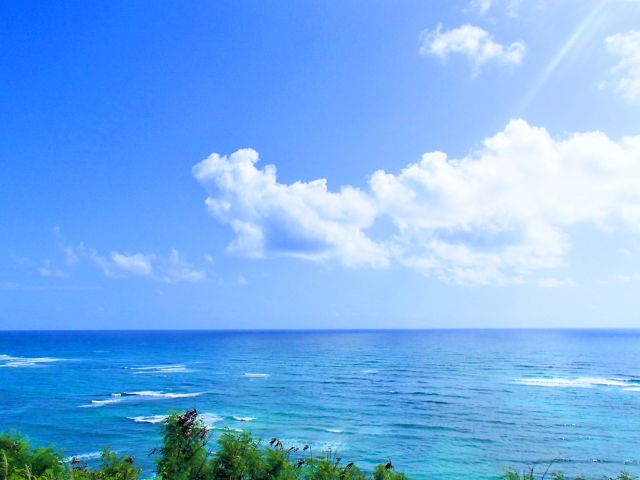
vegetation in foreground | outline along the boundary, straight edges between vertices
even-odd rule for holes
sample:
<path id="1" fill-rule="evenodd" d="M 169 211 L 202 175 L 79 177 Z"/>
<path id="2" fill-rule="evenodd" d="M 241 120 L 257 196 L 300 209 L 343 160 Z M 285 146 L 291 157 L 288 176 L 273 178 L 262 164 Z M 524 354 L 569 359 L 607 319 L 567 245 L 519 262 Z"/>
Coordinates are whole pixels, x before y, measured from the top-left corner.
<path id="1" fill-rule="evenodd" d="M 507 469 L 501 478 L 504 480 L 545 480 L 545 478 L 549 478 L 549 480 L 570 480 L 561 472 L 555 472 L 549 473 L 549 467 L 546 471 L 535 474 L 534 469 L 533 467 L 521 474 L 511 469 Z M 623 471 L 616 477 L 610 477 L 604 476 L 601 480 L 635 480 L 638 478 L 630 476 L 627 472 Z M 585 476 L 575 477 L 575 480 L 587 480 Z"/>
<path id="2" fill-rule="evenodd" d="M 175 413 L 169 416 L 161 426 L 162 446 L 153 450 L 150 454 L 156 454 L 156 479 L 169 480 L 368 480 L 361 470 L 352 462 L 343 465 L 337 452 L 327 451 L 325 455 L 314 456 L 308 446 L 286 446 L 275 437 L 265 445 L 245 432 L 225 431 L 217 440 L 217 451 L 210 447 L 211 432 L 202 421 L 195 409 L 183 414 Z M 31 448 L 26 440 L 18 434 L 0 434 L 0 480 L 137 480 L 143 470 L 134 466 L 133 457 L 119 456 L 107 449 L 102 453 L 100 466 L 94 469 L 74 458 L 65 461 L 61 453 L 51 448 Z M 384 465 L 378 465 L 370 476 L 371 480 L 407 480 L 405 474 L 396 472 L 390 461 Z"/>
<path id="3" fill-rule="evenodd" d="M 211 432 L 202 421 L 195 410 L 181 414 L 175 412 L 165 420 L 161 428 L 162 446 L 151 451 L 156 456 L 156 478 L 163 480 L 367 480 L 367 476 L 352 462 L 344 464 L 336 452 L 328 451 L 324 455 L 314 456 L 308 446 L 285 446 L 278 438 L 273 438 L 265 445 L 245 432 L 238 433 L 227 430 L 217 439 L 217 451 L 210 447 Z M 31 448 L 26 440 L 17 433 L 9 434 L 0 434 L 0 480 L 137 480 L 142 472 L 131 456 L 119 456 L 107 448 L 102 452 L 100 466 L 93 468 L 75 458 L 65 460 L 60 451 L 42 447 Z M 404 473 L 396 472 L 390 462 L 376 466 L 369 479 L 374 480 L 408 480 Z M 505 470 L 502 480 L 544 480 L 549 470 L 535 475 L 533 468 L 521 474 L 512 470 Z M 562 473 L 551 473 L 548 480 L 566 480 Z M 623 471 L 615 480 L 636 480 Z M 586 480 L 581 476 L 574 480 Z"/>

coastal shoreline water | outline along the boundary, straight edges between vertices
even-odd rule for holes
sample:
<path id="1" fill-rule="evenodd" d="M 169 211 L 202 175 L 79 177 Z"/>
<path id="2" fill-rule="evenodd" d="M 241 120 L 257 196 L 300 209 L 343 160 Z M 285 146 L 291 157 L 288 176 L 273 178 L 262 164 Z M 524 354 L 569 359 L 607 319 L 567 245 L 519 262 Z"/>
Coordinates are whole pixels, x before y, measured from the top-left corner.
<path id="1" fill-rule="evenodd" d="M 576 476 L 582 473 L 592 478 L 621 471 L 640 472 L 638 453 L 640 393 L 639 330 L 421 330 L 417 331 L 98 331 L 0 332 L 0 430 L 18 429 L 39 444 L 55 443 L 66 447 L 68 455 L 91 455 L 108 445 L 114 450 L 133 454 L 146 470 L 153 468 L 147 452 L 158 444 L 158 424 L 170 410 L 198 409 L 215 432 L 224 427 L 247 430 L 259 437 L 277 436 L 290 444 L 309 443 L 315 450 L 338 449 L 344 458 L 366 467 L 390 459 L 414 480 L 443 474 L 450 478 L 496 478 L 507 465 L 515 468 L 556 459 L 557 469 Z"/>

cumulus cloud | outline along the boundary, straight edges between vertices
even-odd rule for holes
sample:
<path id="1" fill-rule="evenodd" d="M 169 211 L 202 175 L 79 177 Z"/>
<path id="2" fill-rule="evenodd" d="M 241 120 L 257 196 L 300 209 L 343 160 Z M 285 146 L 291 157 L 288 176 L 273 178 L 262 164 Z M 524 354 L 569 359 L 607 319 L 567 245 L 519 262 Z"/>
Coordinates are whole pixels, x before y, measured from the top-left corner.
<path id="1" fill-rule="evenodd" d="M 237 234 L 237 239 L 229 246 L 228 251 L 252 258 L 283 255 L 316 260 L 337 259 L 346 265 L 366 264 L 376 266 L 388 265 L 389 252 L 364 234 L 362 230 L 372 226 L 377 211 L 375 199 L 355 187 L 342 187 L 338 193 L 329 192 L 324 178 L 307 183 L 297 182 L 287 186 L 276 181 L 276 166 L 268 165 L 263 169 L 255 168 L 259 153 L 249 149 L 242 149 L 227 157 L 213 154 L 193 167 L 193 175 L 211 193 L 206 202 L 209 211 L 222 222 L 229 224 Z"/>
<path id="2" fill-rule="evenodd" d="M 607 49 L 610 54 L 620 57 L 620 62 L 610 71 L 621 76 L 618 82 L 617 89 L 628 101 L 640 101 L 640 31 L 634 30 L 624 33 L 620 33 L 610 36 L 605 39 L 605 44 Z"/>
<path id="3" fill-rule="evenodd" d="M 422 45 L 419 53 L 426 55 L 435 55 L 445 60 L 451 53 L 466 55 L 472 66 L 475 75 L 483 64 L 492 60 L 505 64 L 516 65 L 520 64 L 527 48 L 522 41 L 513 42 L 510 46 L 506 47 L 496 42 L 491 34 L 479 27 L 466 24 L 456 29 L 443 31 L 441 23 L 435 31 L 424 30 L 421 35 Z"/>
<path id="4" fill-rule="evenodd" d="M 249 257 L 288 256 L 320 261 L 334 259 L 347 266 L 387 266 L 391 261 L 443 279 L 463 284 L 522 283 L 535 271 L 560 267 L 572 244 L 565 228 L 580 223 L 590 223 L 603 230 L 622 229 L 640 232 L 640 136 L 614 141 L 601 132 L 577 133 L 560 140 L 553 139 L 544 128 L 533 127 L 523 120 L 514 120 L 501 132 L 485 140 L 482 148 L 461 159 L 450 159 L 442 152 L 428 153 L 396 174 L 378 171 L 370 177 L 368 192 L 346 186 L 336 193 L 329 192 L 325 180 L 287 185 L 277 182 L 275 166 L 257 169 L 258 155 L 254 150 L 241 150 L 227 157 L 215 154 L 194 166 L 193 174 L 209 193 L 206 203 L 210 212 L 236 232 L 236 240 L 228 247 L 231 252 Z M 379 238 L 369 232 L 376 221 L 393 224 L 393 231 Z"/>

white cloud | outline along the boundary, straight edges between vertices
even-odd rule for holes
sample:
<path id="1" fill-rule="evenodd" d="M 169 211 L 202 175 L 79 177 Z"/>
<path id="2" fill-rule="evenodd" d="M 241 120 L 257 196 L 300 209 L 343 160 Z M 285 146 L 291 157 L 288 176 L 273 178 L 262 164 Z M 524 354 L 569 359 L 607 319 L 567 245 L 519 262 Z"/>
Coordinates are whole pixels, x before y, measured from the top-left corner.
<path id="1" fill-rule="evenodd" d="M 491 6 L 493 2 L 492 0 L 472 0 L 471 3 L 471 8 L 473 9 L 477 9 L 479 14 L 483 15 L 488 11 Z"/>
<path id="2" fill-rule="evenodd" d="M 204 257 L 205 261 L 211 264 L 215 263 L 214 262 L 214 258 L 211 255 L 205 254 Z"/>
<path id="3" fill-rule="evenodd" d="M 343 186 L 339 193 L 328 192 L 325 180 L 288 185 L 277 183 L 274 166 L 257 169 L 258 154 L 252 150 L 240 150 L 228 158 L 214 154 L 193 167 L 194 176 L 210 191 L 206 202 L 212 215 L 233 228 L 238 236 L 228 249 L 232 252 L 253 258 L 283 255 L 313 260 L 337 260 L 345 265 L 386 266 L 391 260 L 426 274 L 463 284 L 523 283 L 533 271 L 561 267 L 565 253 L 571 249 L 571 239 L 564 229 L 579 223 L 590 223 L 603 230 L 622 229 L 640 233 L 640 136 L 614 141 L 601 132 L 577 133 L 562 140 L 554 140 L 545 129 L 532 127 L 522 120 L 514 120 L 500 133 L 484 141 L 483 148 L 462 159 L 450 159 L 442 152 L 428 153 L 396 174 L 378 171 L 371 175 L 369 192 Z M 376 240 L 366 233 L 377 219 L 388 219 L 395 227 L 395 232 Z"/>
<path id="4" fill-rule="evenodd" d="M 72 266 L 78 263 L 79 262 L 79 258 L 74 249 L 70 247 L 63 247 L 63 251 L 65 256 L 65 262 L 68 266 Z"/>
<path id="5" fill-rule="evenodd" d="M 247 285 L 248 283 L 248 282 L 245 277 L 241 275 L 238 279 L 238 284 L 243 285 Z"/>
<path id="6" fill-rule="evenodd" d="M 152 262 L 155 256 L 140 253 L 132 254 L 126 253 L 122 254 L 114 251 L 109 254 L 109 259 L 99 255 L 94 250 L 90 250 L 90 257 L 96 265 L 102 269 L 105 275 L 113 278 L 117 278 L 133 276 L 151 276 L 153 272 Z"/>
<path id="7" fill-rule="evenodd" d="M 173 284 L 181 282 L 198 282 L 206 280 L 206 275 L 204 271 L 196 269 L 174 248 L 167 258 L 160 258 L 153 254 L 144 254 L 140 253 L 130 254 L 126 253 L 122 254 L 115 251 L 111 252 L 108 258 L 98 254 L 95 250 L 91 249 L 87 253 L 93 263 L 101 269 L 105 275 L 114 278 L 122 278 L 136 276 L 147 277 L 157 281 Z M 84 253 L 84 248 L 81 244 L 79 252 Z"/>
<path id="8" fill-rule="evenodd" d="M 611 71 L 615 74 L 619 74 L 620 78 L 618 82 L 617 89 L 628 101 L 640 101 L 640 31 L 632 30 L 625 33 L 620 33 L 607 37 L 605 40 L 606 47 L 610 54 L 621 57 L 620 61 Z"/>
<path id="9" fill-rule="evenodd" d="M 638 281 L 640 281 L 640 274 L 629 275 L 625 275 L 619 274 L 621 275 L 616 275 L 614 278 L 617 280 L 625 282 Z"/>
<path id="10" fill-rule="evenodd" d="M 561 266 L 564 254 L 571 248 L 570 240 L 563 227 L 588 221 L 603 229 L 624 228 L 640 231 L 640 137 L 628 138 L 616 143 L 600 132 L 575 134 L 562 141 L 553 140 L 545 129 L 532 127 L 522 120 L 515 120 L 496 136 L 485 140 L 483 149 L 459 160 L 448 159 L 444 153 L 436 152 L 425 154 L 420 162 L 409 166 L 396 176 L 376 171 L 370 182 L 381 212 L 391 217 L 399 229 L 403 250 L 402 261 L 423 270 L 440 270 L 462 282 L 477 283 L 519 281 L 519 277 L 537 269 Z"/>
<path id="11" fill-rule="evenodd" d="M 506 8 L 506 12 L 509 17 L 517 17 L 521 1 L 522 0 L 510 0 L 506 1 L 498 0 L 472 0 L 470 4 L 471 10 L 476 10 L 480 16 L 484 16 L 491 7 L 498 4 L 504 4 Z M 543 0 L 528 0 L 527 3 L 535 8 L 539 8 L 544 5 L 545 1 Z"/>
<path id="12" fill-rule="evenodd" d="M 43 263 L 43 266 L 39 270 L 40 275 L 45 277 L 69 278 L 70 274 L 56 267 L 51 264 L 50 260 L 46 259 Z"/>
<path id="13" fill-rule="evenodd" d="M 545 288 L 556 288 L 564 286 L 574 286 L 577 284 L 572 280 L 560 280 L 552 278 L 547 279 L 539 280 L 538 285 Z"/>
<path id="14" fill-rule="evenodd" d="M 345 265 L 362 265 L 384 266 L 388 264 L 389 252 L 366 236 L 362 230 L 371 226 L 376 214 L 375 200 L 355 187 L 342 187 L 339 193 L 332 193 L 327 190 L 326 180 L 322 179 L 307 183 L 299 182 L 289 185 L 276 182 L 276 168 L 271 164 L 260 170 L 253 165 L 258 161 L 258 153 L 250 149 L 243 149 L 232 154 L 229 158 L 213 154 L 193 167 L 193 175 L 211 193 L 206 201 L 209 211 L 221 221 L 230 225 L 237 234 L 237 239 L 228 247 L 229 251 L 252 258 L 271 256 L 290 256 L 315 260 L 339 259 Z"/>
<path id="15" fill-rule="evenodd" d="M 467 56 L 472 66 L 474 74 L 478 73 L 482 65 L 489 61 L 494 60 L 504 64 L 516 65 L 520 64 L 527 48 L 523 41 L 513 42 L 508 48 L 496 42 L 491 34 L 479 27 L 470 25 L 464 25 L 459 28 L 443 32 L 441 23 L 435 31 L 426 30 L 422 32 L 421 39 L 423 43 L 420 49 L 420 53 L 426 55 L 435 55 L 445 60 L 452 53 L 458 53 Z"/>
<path id="16" fill-rule="evenodd" d="M 159 266 L 158 279 L 166 283 L 178 283 L 183 281 L 194 282 L 198 282 L 206 280 L 206 275 L 204 271 L 200 270 L 195 270 L 192 266 L 177 250 L 173 249 L 169 257 L 169 261 Z"/>

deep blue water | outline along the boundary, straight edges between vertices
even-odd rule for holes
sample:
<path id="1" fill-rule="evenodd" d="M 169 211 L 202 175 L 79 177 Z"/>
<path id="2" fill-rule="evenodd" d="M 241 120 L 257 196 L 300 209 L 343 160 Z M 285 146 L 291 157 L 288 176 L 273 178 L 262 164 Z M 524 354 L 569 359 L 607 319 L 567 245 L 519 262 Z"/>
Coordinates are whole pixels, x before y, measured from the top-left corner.
<path id="1" fill-rule="evenodd" d="M 518 469 L 538 463 L 543 471 L 549 461 L 558 458 L 552 469 L 595 478 L 605 474 L 614 476 L 623 469 L 640 475 L 640 331 L 467 330 L 463 331 L 259 332 L 173 331 L 155 332 L 0 332 L 0 430 L 17 429 L 37 444 L 56 443 L 70 456 L 96 453 L 107 445 L 119 452 L 131 454 L 150 477 L 154 466 L 147 454 L 158 442 L 158 421 L 169 411 L 196 407 L 217 433 L 223 427 L 248 430 L 261 438 L 280 437 L 287 445 L 309 443 L 316 453 L 328 448 L 337 449 L 344 462 L 353 460 L 366 470 L 389 459 L 412 478 L 497 478 L 508 465 Z"/>

